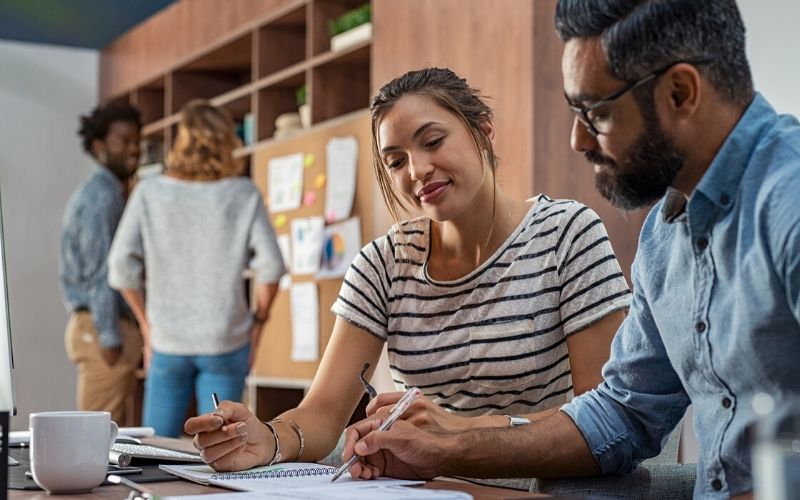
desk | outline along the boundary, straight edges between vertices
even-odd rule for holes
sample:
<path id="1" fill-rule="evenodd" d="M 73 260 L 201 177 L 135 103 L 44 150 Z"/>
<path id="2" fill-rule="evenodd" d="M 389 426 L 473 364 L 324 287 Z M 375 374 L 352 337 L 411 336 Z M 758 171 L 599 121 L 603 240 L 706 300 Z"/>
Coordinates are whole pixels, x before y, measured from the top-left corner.
<path id="1" fill-rule="evenodd" d="M 492 487 L 460 482 L 440 480 L 426 482 L 426 488 L 464 491 L 471 494 L 477 500 L 523 499 L 542 498 L 547 496 L 508 489 Z M 129 489 L 120 485 L 97 487 L 90 494 L 49 496 L 43 491 L 8 490 L 9 499 L 44 500 L 70 500 L 74 499 L 95 500 L 122 500 L 128 495 Z M 207 486 L 183 480 L 177 479 L 174 481 L 150 483 L 142 485 L 161 495 L 180 495 L 220 493 L 231 491 L 211 486 Z M 152 438 L 143 441 L 153 444 L 182 450 L 194 451 L 190 441 L 165 438 Z M 136 476 L 125 476 L 136 482 Z"/>

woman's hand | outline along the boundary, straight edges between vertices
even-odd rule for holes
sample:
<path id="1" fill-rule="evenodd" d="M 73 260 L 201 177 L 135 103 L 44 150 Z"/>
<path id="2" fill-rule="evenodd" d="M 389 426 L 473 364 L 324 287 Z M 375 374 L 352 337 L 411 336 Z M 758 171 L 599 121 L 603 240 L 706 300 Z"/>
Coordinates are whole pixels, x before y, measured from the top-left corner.
<path id="1" fill-rule="evenodd" d="M 254 363 L 257 350 L 264 326 L 264 322 L 255 321 L 251 327 L 249 337 L 250 335 L 250 349 L 248 362 L 248 366 L 252 368 Z"/>
<path id="2" fill-rule="evenodd" d="M 149 370 L 152 358 L 152 345 L 150 341 L 149 328 L 149 323 L 146 321 L 139 321 L 139 327 L 142 338 L 142 353 L 143 369 L 146 374 Z"/>
<path id="3" fill-rule="evenodd" d="M 459 432 L 468 430 L 474 427 L 471 421 L 472 419 L 451 414 L 435 404 L 426 397 L 420 395 L 407 409 L 400 418 L 409 422 L 420 429 L 432 432 Z M 366 409 L 367 417 L 377 416 L 384 421 L 389 415 L 393 407 L 403 396 L 403 392 L 379 393 L 368 405 Z"/>
<path id="4" fill-rule="evenodd" d="M 201 459 L 217 471 L 237 471 L 247 469 L 267 463 L 274 454 L 274 438 L 270 430 L 242 404 L 224 400 L 213 413 L 191 418 L 186 421 L 184 429 L 187 434 L 194 435 L 193 444 L 200 452 Z"/>

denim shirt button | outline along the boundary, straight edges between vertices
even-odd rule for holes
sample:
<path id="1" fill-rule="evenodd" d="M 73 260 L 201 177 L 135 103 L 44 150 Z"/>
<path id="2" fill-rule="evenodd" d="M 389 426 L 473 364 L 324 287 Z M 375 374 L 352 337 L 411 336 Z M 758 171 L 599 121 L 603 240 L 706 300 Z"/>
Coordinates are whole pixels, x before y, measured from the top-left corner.
<path id="1" fill-rule="evenodd" d="M 708 245 L 708 239 L 704 237 L 701 237 L 697 239 L 696 244 L 699 250 L 701 251 L 705 249 Z"/>
<path id="2" fill-rule="evenodd" d="M 722 481 L 719 479 L 714 479 L 711 483 L 712 488 L 716 491 L 718 491 L 722 489 Z"/>
<path id="3" fill-rule="evenodd" d="M 720 202 L 723 206 L 727 206 L 730 202 L 730 200 L 729 196 L 725 193 L 723 193 L 720 198 Z"/>
<path id="4" fill-rule="evenodd" d="M 722 402 L 722 406 L 726 409 L 730 408 L 731 404 L 731 400 L 727 397 L 723 397 Z"/>
<path id="5" fill-rule="evenodd" d="M 704 321 L 699 321 L 695 324 L 695 328 L 698 333 L 702 333 L 705 331 L 706 327 L 706 325 Z"/>

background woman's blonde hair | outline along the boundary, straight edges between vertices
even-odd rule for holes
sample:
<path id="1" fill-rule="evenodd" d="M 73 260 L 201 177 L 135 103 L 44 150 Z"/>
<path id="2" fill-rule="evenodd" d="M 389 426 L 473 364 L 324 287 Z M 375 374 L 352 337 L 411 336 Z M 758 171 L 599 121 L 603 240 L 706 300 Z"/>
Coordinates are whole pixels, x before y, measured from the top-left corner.
<path id="1" fill-rule="evenodd" d="M 235 125 L 229 113 L 224 109 L 213 106 L 204 100 L 192 100 L 184 106 L 175 141 L 167 161 L 167 169 L 193 180 L 212 180 L 241 175 L 245 169 L 243 161 L 234 157 L 233 153 L 235 149 L 241 146 L 241 142 L 235 134 Z"/>

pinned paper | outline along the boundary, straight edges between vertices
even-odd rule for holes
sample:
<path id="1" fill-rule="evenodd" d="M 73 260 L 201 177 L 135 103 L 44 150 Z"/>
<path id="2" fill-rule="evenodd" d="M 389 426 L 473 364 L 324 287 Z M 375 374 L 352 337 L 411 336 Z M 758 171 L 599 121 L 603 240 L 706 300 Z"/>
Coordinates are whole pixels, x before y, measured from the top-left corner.
<path id="1" fill-rule="evenodd" d="M 322 279 L 329 278 L 336 278 L 344 276 L 352 261 L 362 248 L 360 220 L 357 216 L 344 221 L 325 227 L 321 269 L 316 277 Z"/>
<path id="2" fill-rule="evenodd" d="M 315 179 L 314 184 L 316 188 L 321 188 L 325 186 L 326 182 L 326 178 L 325 174 L 318 174 Z"/>
<path id="3" fill-rule="evenodd" d="M 328 220 L 333 221 L 342 220 L 350 216 L 355 194 L 358 145 L 356 138 L 352 137 L 333 138 L 329 140 L 326 147 L 327 159 L 327 175 L 328 179 L 326 191 L 324 214 L 329 214 Z"/>
<path id="4" fill-rule="evenodd" d="M 309 168 L 314 165 L 315 159 L 315 155 L 311 153 L 309 153 L 305 155 L 304 160 L 304 164 L 305 168 Z"/>
<path id="5" fill-rule="evenodd" d="M 316 200 L 316 193 L 312 191 L 308 191 L 304 196 L 303 200 L 303 204 L 307 206 L 310 206 L 314 204 Z"/>
<path id="6" fill-rule="evenodd" d="M 268 188 L 269 210 L 274 213 L 300 208 L 301 202 L 303 179 L 303 153 L 298 153 L 290 155 L 271 159 L 268 164 Z"/>
<path id="7" fill-rule="evenodd" d="M 279 229 L 285 227 L 287 223 L 287 218 L 285 214 L 279 214 L 274 217 L 273 224 L 274 228 Z"/>
<path id="8" fill-rule="evenodd" d="M 291 221 L 291 229 L 292 273 L 296 275 L 307 274 L 314 274 L 319 271 L 323 239 L 324 225 L 323 217 L 315 216 L 306 218 L 296 218 Z"/>
<path id="9" fill-rule="evenodd" d="M 290 290 L 291 308 L 292 340 L 291 357 L 292 361 L 317 361 L 319 354 L 319 310 L 317 285 L 313 282 L 294 283 Z"/>

